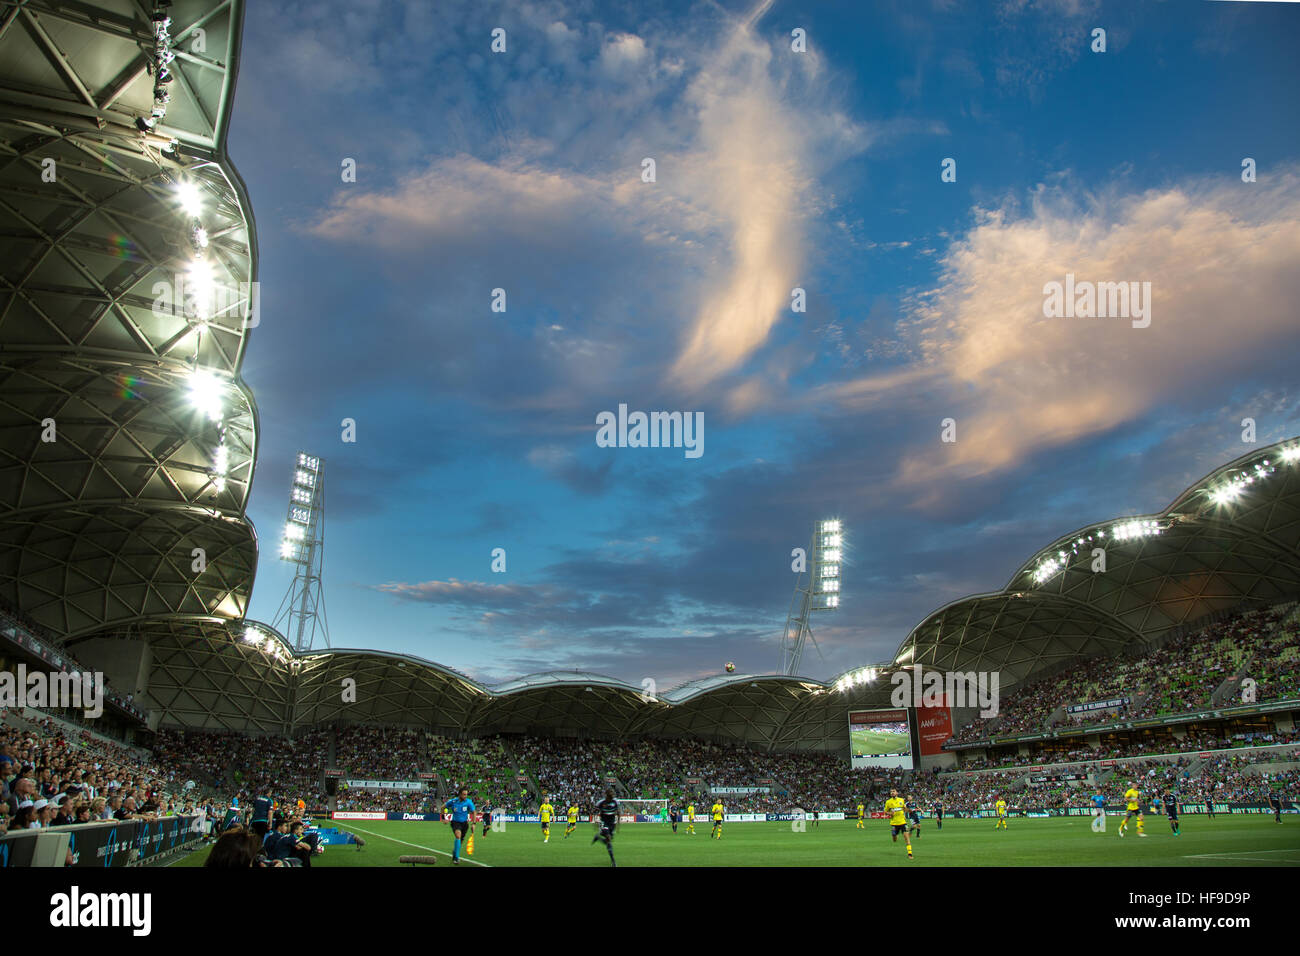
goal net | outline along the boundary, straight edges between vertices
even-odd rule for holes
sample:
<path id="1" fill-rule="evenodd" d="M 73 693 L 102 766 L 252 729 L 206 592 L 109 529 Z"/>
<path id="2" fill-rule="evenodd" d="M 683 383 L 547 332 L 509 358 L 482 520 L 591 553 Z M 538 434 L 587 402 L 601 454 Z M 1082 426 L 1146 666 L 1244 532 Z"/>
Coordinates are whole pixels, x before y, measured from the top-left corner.
<path id="1" fill-rule="evenodd" d="M 639 798 L 637 799 L 618 799 L 621 813 L 625 815 L 632 814 L 643 815 L 650 818 L 656 818 L 668 805 L 667 798 L 647 799 Z"/>

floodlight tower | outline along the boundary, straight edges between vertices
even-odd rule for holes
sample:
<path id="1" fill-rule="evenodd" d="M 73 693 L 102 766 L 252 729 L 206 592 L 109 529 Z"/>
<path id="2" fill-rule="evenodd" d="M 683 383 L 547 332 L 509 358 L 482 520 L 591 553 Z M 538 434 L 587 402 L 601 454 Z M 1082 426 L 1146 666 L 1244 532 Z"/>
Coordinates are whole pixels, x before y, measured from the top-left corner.
<path id="1" fill-rule="evenodd" d="M 798 675 L 805 643 L 811 640 L 820 657 L 820 651 L 812 632 L 811 617 L 814 612 L 836 610 L 839 605 L 843 539 L 840 520 L 828 519 L 815 524 L 809 548 L 808 581 L 804 586 L 802 572 L 797 576 L 782 643 L 781 673 L 790 676 Z"/>
<path id="2" fill-rule="evenodd" d="M 295 654 L 311 651 L 319 631 L 326 648 L 330 646 L 323 594 L 322 569 L 324 542 L 324 463 L 319 457 L 300 452 L 297 457 L 291 490 L 288 513 L 280 548 L 280 558 L 296 565 L 296 574 L 280 606 L 273 624 L 294 643 Z"/>

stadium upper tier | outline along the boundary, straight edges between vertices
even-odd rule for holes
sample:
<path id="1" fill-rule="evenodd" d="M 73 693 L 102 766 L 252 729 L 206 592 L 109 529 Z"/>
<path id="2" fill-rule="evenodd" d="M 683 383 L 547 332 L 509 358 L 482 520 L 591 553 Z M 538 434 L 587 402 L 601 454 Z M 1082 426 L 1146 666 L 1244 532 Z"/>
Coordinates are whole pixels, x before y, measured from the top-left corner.
<path id="1" fill-rule="evenodd" d="M 158 12 L 147 0 L 103 0 L 91 5 L 30 0 L 0 4 L 0 390 L 0 599 L 60 640 L 73 641 L 133 625 L 143 633 L 160 622 L 240 620 L 246 612 L 258 558 L 255 532 L 244 516 L 257 452 L 257 406 L 238 375 L 255 317 L 257 252 L 253 219 L 244 187 L 224 151 L 238 59 L 243 0 L 179 0 Z"/>

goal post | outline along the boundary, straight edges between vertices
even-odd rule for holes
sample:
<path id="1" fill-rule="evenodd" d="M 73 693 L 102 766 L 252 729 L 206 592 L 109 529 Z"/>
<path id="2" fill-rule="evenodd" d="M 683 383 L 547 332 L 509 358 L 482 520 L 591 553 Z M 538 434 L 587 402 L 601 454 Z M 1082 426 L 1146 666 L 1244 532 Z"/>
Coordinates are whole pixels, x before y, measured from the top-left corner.
<path id="1" fill-rule="evenodd" d="M 620 813 L 642 815 L 652 818 L 657 817 L 660 812 L 668 807 L 669 800 L 665 798 L 644 799 L 646 798 L 626 799 L 619 798 Z"/>

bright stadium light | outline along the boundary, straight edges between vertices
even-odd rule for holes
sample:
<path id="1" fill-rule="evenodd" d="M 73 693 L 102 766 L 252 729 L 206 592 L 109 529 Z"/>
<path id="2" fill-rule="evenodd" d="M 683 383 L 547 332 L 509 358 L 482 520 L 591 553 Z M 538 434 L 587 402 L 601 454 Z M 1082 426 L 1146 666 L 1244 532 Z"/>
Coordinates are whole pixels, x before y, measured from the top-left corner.
<path id="1" fill-rule="evenodd" d="M 319 457 L 301 452 L 294 459 L 288 507 L 279 550 L 279 557 L 296 565 L 295 576 L 272 624 L 286 636 L 295 652 L 300 654 L 312 649 L 318 630 L 328 647 L 328 625 L 324 610 L 321 564 L 324 544 L 324 463 Z"/>
<path id="2" fill-rule="evenodd" d="M 839 519 L 823 519 L 814 524 L 810 545 L 806 552 L 808 567 L 799 569 L 795 589 L 782 638 L 782 674 L 797 675 L 806 641 L 812 639 L 815 648 L 817 643 L 812 637 L 811 619 L 813 612 L 838 610 L 840 603 L 840 581 L 844 540 L 842 524 Z M 808 574 L 808 584 L 803 583 L 803 573 Z"/>
<path id="3" fill-rule="evenodd" d="M 191 217 L 197 217 L 201 214 L 203 207 L 201 192 L 197 184 L 189 180 L 182 180 L 176 183 L 174 191 L 179 204 L 186 214 Z"/>
<path id="4" fill-rule="evenodd" d="M 1281 460 L 1285 463 L 1293 463 L 1300 460 L 1300 445 L 1293 445 L 1286 448 L 1281 451 Z"/>
<path id="5" fill-rule="evenodd" d="M 213 422 L 221 419 L 224 405 L 223 396 L 224 388 L 221 379 L 214 373 L 206 369 L 196 369 L 190 374 L 187 391 L 190 404 Z"/>

